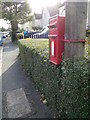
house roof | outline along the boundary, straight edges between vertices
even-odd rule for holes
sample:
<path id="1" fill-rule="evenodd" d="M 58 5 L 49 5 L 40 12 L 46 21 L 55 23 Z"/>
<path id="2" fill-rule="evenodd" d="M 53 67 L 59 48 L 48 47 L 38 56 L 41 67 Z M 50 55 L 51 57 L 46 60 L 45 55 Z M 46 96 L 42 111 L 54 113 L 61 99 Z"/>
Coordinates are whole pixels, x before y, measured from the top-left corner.
<path id="1" fill-rule="evenodd" d="M 53 7 L 47 7 L 47 8 L 49 12 L 50 16 L 54 16 L 54 15 L 58 14 L 58 8 L 55 6 L 51 6 Z"/>
<path id="2" fill-rule="evenodd" d="M 46 7 L 50 15 L 50 17 L 55 15 L 59 13 L 59 9 L 58 11 L 60 5 L 58 4 L 52 6 Z M 43 8 L 42 11 L 43 14 L 43 10 L 46 8 Z"/>
<path id="3" fill-rule="evenodd" d="M 40 14 L 34 13 L 35 18 L 37 19 L 41 19 L 42 18 L 42 14 Z"/>

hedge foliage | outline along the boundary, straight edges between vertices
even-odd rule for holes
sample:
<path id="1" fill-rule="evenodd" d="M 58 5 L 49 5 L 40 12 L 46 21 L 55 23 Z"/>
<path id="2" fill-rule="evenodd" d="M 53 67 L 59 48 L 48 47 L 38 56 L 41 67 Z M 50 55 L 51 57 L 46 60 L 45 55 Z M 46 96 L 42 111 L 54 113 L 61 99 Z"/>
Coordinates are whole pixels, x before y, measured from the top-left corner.
<path id="1" fill-rule="evenodd" d="M 24 38 L 24 34 L 22 33 L 17 33 L 17 39 L 23 39 Z"/>
<path id="2" fill-rule="evenodd" d="M 85 56 L 90 62 L 90 35 L 87 37 L 86 37 L 85 50 Z"/>
<path id="3" fill-rule="evenodd" d="M 20 52 L 20 56 L 22 65 L 26 72 L 27 76 L 28 76 L 31 78 L 35 85 L 36 89 L 37 89 L 42 93 L 43 93 L 45 97 L 48 102 L 49 107 L 50 106 L 54 113 L 57 118 L 88 118 L 88 87 L 89 89 L 88 82 L 89 77 L 88 73 L 88 69 L 87 60 L 83 59 L 81 60 L 77 60 L 76 58 L 72 60 L 68 59 L 63 61 L 61 64 L 62 65 L 57 66 L 49 62 L 48 57 L 48 39 L 25 39 L 26 40 L 22 39 L 24 40 L 19 40 L 19 44 L 18 42 Z"/>

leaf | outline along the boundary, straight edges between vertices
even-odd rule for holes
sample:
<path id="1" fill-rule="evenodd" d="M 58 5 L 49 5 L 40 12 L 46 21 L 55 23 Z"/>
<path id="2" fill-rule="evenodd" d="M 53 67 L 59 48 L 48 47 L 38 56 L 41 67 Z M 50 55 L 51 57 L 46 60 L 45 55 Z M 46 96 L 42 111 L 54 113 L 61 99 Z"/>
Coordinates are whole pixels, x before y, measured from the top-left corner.
<path id="1" fill-rule="evenodd" d="M 43 99 L 43 103 L 46 104 L 47 102 L 46 98 L 44 101 Z"/>
<path id="2" fill-rule="evenodd" d="M 66 68 L 64 66 L 60 69 L 64 70 Z"/>
<path id="3" fill-rule="evenodd" d="M 41 98 L 44 98 L 44 96 L 45 95 L 41 94 Z"/>

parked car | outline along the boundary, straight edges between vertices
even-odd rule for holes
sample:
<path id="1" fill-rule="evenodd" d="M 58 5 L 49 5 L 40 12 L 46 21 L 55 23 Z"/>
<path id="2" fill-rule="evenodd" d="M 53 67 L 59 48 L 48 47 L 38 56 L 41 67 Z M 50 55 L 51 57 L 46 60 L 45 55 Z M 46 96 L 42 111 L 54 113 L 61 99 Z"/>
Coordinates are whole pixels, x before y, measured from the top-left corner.
<path id="1" fill-rule="evenodd" d="M 8 33 L 7 32 L 3 32 L 3 38 L 4 38 L 8 37 Z"/>
<path id="2" fill-rule="evenodd" d="M 9 32 L 5 32 L 7 38 L 9 36 Z"/>
<path id="3" fill-rule="evenodd" d="M 49 28 L 47 27 L 45 28 L 39 33 L 34 34 L 33 37 L 34 38 L 48 38 L 48 36 Z"/>
<path id="4" fill-rule="evenodd" d="M 5 37 L 3 32 L 0 32 L 0 37 L 3 38 Z"/>
<path id="5" fill-rule="evenodd" d="M 32 35 L 38 32 L 34 31 L 26 30 L 28 31 L 23 31 L 22 33 L 24 34 L 24 38 L 31 38 Z"/>
<path id="6" fill-rule="evenodd" d="M 0 38 L 0 45 L 3 45 L 3 39 L 1 35 Z"/>
<path id="7" fill-rule="evenodd" d="M 5 33 L 1 32 L 0 33 L 1 38 L 5 38 L 4 34 Z"/>
<path id="8" fill-rule="evenodd" d="M 0 35 L 3 39 L 3 32 L 0 32 Z"/>
<path id="9" fill-rule="evenodd" d="M 1 34 L 3 39 L 4 38 L 8 37 L 9 33 L 8 35 L 8 32 L 0 32 L 0 36 Z"/>

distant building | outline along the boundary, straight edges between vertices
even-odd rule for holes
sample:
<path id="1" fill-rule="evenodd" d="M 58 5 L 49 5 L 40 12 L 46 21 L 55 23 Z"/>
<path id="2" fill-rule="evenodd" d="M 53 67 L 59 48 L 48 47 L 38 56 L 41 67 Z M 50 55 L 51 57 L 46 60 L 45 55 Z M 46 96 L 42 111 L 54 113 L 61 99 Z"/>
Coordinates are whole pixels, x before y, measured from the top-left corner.
<path id="1" fill-rule="evenodd" d="M 32 30 L 32 21 L 29 21 L 23 24 L 19 24 L 20 29 L 28 30 Z"/>
<path id="2" fill-rule="evenodd" d="M 58 5 L 53 5 L 55 6 L 47 7 L 43 8 L 42 11 L 42 26 L 43 28 L 48 25 L 49 21 L 49 18 L 53 16 L 58 14 L 59 13 L 58 10 Z"/>
<path id="3" fill-rule="evenodd" d="M 86 27 L 88 27 L 89 26 L 90 28 L 90 4 L 90 0 L 89 0 L 87 4 L 87 23 Z M 60 4 L 59 9 L 59 16 L 65 16 L 65 4 L 67 3 L 63 2 L 64 3 Z"/>
<path id="4" fill-rule="evenodd" d="M 60 3 L 59 10 L 59 16 L 64 16 L 65 18 L 65 2 L 61 4 Z"/>
<path id="5" fill-rule="evenodd" d="M 35 27 L 39 26 L 42 27 L 42 14 L 38 14 L 34 13 L 32 22 L 32 26 Z"/>
<path id="6" fill-rule="evenodd" d="M 38 26 L 43 27 L 43 28 L 48 25 L 49 21 L 49 18 L 55 15 L 59 14 L 58 8 L 59 4 L 56 4 L 56 5 L 49 7 L 44 7 L 42 10 L 42 14 L 38 14 L 34 13 L 33 17 L 32 24 L 33 27 Z"/>
<path id="7" fill-rule="evenodd" d="M 43 8 L 42 13 L 42 26 L 43 28 L 48 25 L 49 20 L 50 16 L 49 12 L 47 8 Z"/>

